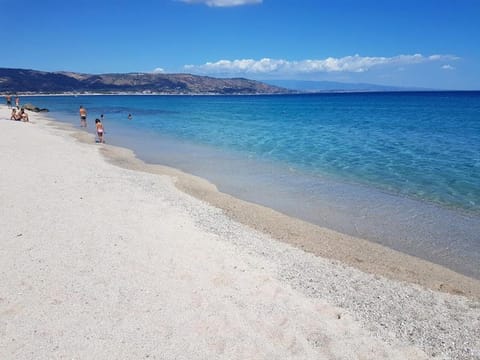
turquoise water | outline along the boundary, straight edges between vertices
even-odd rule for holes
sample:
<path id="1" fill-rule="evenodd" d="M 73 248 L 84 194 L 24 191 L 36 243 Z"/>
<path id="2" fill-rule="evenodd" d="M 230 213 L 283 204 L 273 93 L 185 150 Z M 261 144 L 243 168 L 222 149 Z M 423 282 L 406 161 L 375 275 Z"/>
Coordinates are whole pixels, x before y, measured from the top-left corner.
<path id="1" fill-rule="evenodd" d="M 81 104 L 88 109 L 91 132 L 94 118 L 104 114 L 107 141 L 132 148 L 146 161 L 167 164 L 207 178 L 217 184 L 220 189 L 245 199 L 263 204 L 315 223 L 383 243 L 394 248 L 444 264 L 470 275 L 480 276 L 480 237 L 480 92 L 422 92 L 418 93 L 373 93 L 266 96 L 114 96 L 34 97 L 22 100 L 50 109 L 57 118 L 78 125 L 78 108 Z M 462 269 L 463 256 L 470 257 L 471 269 Z M 126 119 L 130 112 L 133 120 Z"/>

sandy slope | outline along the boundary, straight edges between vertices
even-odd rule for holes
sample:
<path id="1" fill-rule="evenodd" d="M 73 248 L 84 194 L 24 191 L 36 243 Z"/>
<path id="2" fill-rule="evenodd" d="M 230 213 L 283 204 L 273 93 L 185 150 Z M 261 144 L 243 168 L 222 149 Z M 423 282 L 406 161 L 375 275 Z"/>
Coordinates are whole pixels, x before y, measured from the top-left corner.
<path id="1" fill-rule="evenodd" d="M 314 256 L 231 220 L 222 211 L 177 190 L 171 177 L 129 170 L 107 163 L 98 151 L 104 146 L 77 142 L 64 130 L 56 129 L 38 116 L 33 116 L 32 123 L 5 121 L 7 110 L 2 106 L 0 115 L 0 359 L 90 358 L 101 359 L 124 358 L 195 359 L 420 359 L 435 355 L 439 358 L 480 358 L 480 303 L 473 299 L 442 293 L 364 273 L 336 261 Z"/>

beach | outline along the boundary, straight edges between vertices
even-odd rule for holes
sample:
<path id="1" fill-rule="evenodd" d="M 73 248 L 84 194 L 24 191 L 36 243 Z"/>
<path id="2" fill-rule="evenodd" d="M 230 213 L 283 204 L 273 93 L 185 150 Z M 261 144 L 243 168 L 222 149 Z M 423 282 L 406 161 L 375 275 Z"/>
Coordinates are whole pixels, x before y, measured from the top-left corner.
<path id="1" fill-rule="evenodd" d="M 0 242 L 0 358 L 25 359 L 143 358 L 162 359 L 428 359 L 480 359 L 480 281 L 454 272 L 436 264 L 284 215 L 268 208 L 242 201 L 220 192 L 206 181 L 171 168 L 143 163 L 129 150 L 95 143 L 93 135 L 52 121 L 47 116 L 30 113 L 30 123 L 8 121 L 9 109 L 0 106 Z"/>

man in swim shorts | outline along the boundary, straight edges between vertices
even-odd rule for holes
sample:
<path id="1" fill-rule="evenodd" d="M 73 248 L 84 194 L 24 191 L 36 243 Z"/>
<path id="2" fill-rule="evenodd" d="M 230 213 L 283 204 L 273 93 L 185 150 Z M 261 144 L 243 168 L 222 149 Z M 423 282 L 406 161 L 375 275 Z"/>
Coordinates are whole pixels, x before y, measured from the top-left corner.
<path id="1" fill-rule="evenodd" d="M 10 95 L 6 95 L 6 99 L 7 107 L 10 109 L 12 107 L 11 102 L 11 97 Z"/>
<path id="2" fill-rule="evenodd" d="M 79 112 L 80 116 L 80 126 L 83 127 L 87 127 L 87 112 L 85 108 L 82 107 L 84 106 L 80 106 Z"/>

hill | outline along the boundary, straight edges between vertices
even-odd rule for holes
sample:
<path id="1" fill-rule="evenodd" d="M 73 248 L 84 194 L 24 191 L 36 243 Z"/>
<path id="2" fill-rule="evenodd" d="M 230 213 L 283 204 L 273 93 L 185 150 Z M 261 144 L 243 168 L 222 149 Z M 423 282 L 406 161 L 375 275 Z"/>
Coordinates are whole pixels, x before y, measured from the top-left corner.
<path id="1" fill-rule="evenodd" d="M 271 94 L 290 93 L 287 89 L 244 78 L 217 78 L 187 74 L 140 73 L 112 74 L 86 74 L 70 72 L 48 72 L 24 69 L 0 68 L 0 92 L 5 93 L 27 92 L 36 93 L 63 93 L 67 92 L 84 93 L 117 93 L 121 92 L 177 94 Z"/>
<path id="2" fill-rule="evenodd" d="M 366 83 L 347 83 L 328 81 L 283 80 L 263 80 L 263 82 L 275 86 L 283 87 L 293 91 L 306 92 L 366 92 L 399 91 L 421 91 L 428 90 L 422 88 L 404 87 L 381 85 Z"/>

